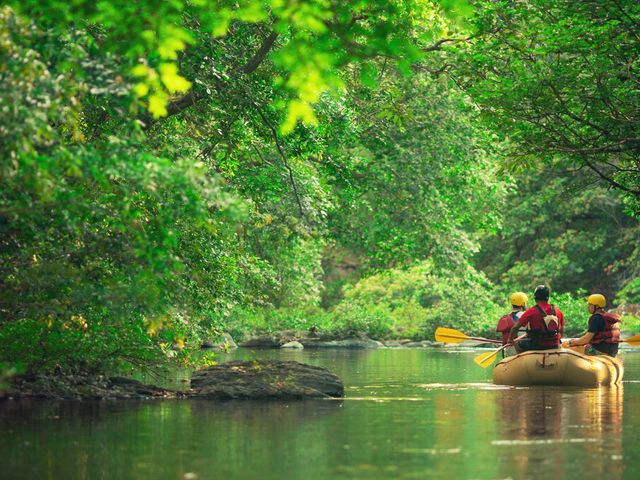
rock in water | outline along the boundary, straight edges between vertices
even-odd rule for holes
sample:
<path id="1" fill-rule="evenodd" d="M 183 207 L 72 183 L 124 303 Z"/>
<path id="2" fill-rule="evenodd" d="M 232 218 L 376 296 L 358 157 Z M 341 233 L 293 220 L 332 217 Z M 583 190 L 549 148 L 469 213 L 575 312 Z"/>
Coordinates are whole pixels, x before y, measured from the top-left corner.
<path id="1" fill-rule="evenodd" d="M 204 340 L 201 346 L 202 349 L 208 349 L 229 350 L 239 348 L 229 333 L 222 333 L 220 336 L 212 340 Z"/>
<path id="2" fill-rule="evenodd" d="M 304 349 L 304 345 L 297 341 L 290 341 L 280 346 L 280 348 L 287 349 Z"/>
<path id="3" fill-rule="evenodd" d="M 17 398 L 41 398 L 65 400 L 114 399 L 136 399 L 169 398 L 184 397 L 182 393 L 151 385 L 147 385 L 133 379 L 124 377 L 83 376 L 65 375 L 44 376 L 18 376 L 14 378 L 8 392 L 10 396 Z"/>
<path id="4" fill-rule="evenodd" d="M 344 387 L 341 380 L 335 374 L 324 368 L 300 363 L 293 361 L 235 361 L 209 367 L 194 373 L 191 380 L 191 386 L 190 397 L 225 399 L 288 399 L 312 397 L 344 397 Z"/>
<path id="5" fill-rule="evenodd" d="M 263 335 L 251 338 L 245 341 L 240 344 L 241 347 L 252 348 L 278 348 L 281 343 L 278 337 L 274 335 Z"/>

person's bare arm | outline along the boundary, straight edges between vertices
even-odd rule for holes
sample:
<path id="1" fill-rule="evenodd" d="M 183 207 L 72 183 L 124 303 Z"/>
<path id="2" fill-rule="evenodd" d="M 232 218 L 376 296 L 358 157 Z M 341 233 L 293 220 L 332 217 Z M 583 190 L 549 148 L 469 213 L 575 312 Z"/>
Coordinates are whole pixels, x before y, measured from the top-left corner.
<path id="1" fill-rule="evenodd" d="M 563 346 L 569 347 L 574 346 L 580 346 L 589 344 L 593 338 L 595 334 L 592 332 L 587 332 L 586 334 L 581 337 L 577 339 L 572 340 L 563 343 Z"/>
<path id="2" fill-rule="evenodd" d="M 516 323 L 512 328 L 510 332 L 509 341 L 509 343 L 513 343 L 517 336 L 518 336 L 519 330 L 521 327 L 521 326 L 517 321 Z"/>

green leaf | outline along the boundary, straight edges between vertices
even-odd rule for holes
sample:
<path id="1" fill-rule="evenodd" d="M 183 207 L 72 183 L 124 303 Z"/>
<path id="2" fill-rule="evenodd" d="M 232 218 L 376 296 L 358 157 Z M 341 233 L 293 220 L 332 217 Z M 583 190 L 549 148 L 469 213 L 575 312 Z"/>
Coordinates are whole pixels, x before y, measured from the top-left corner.
<path id="1" fill-rule="evenodd" d="M 167 97 L 162 93 L 157 92 L 152 94 L 149 98 L 149 110 L 154 118 L 158 118 L 166 116 L 168 113 L 166 106 L 167 106 Z"/>
<path id="2" fill-rule="evenodd" d="M 179 93 L 188 91 L 192 84 L 178 73 L 177 65 L 173 63 L 164 63 L 159 66 L 160 77 L 168 92 L 173 93 Z"/>
<path id="3" fill-rule="evenodd" d="M 288 134 L 292 132 L 299 121 L 302 121 L 306 126 L 317 125 L 317 118 L 310 104 L 300 100 L 292 100 L 288 105 L 287 114 L 286 118 L 281 127 L 282 134 Z"/>

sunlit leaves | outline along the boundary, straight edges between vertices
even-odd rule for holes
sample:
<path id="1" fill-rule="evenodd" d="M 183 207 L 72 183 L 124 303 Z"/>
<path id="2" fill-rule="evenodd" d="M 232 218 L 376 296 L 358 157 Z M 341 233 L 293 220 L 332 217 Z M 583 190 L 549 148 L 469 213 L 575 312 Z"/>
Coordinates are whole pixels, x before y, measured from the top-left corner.
<path id="1" fill-rule="evenodd" d="M 309 102 L 307 102 L 300 100 L 292 100 L 288 105 L 287 115 L 281 129 L 284 134 L 291 133 L 299 121 L 302 121 L 305 125 L 310 126 L 317 124 L 317 119 L 313 110 Z"/>
<path id="2" fill-rule="evenodd" d="M 157 53 L 162 60 L 177 60 L 179 52 L 182 52 L 186 47 L 187 43 L 193 43 L 192 35 L 186 30 L 173 25 L 163 25 L 158 34 Z"/>
<path id="3" fill-rule="evenodd" d="M 281 130 L 289 134 L 299 122 L 309 125 L 314 123 L 314 107 L 323 92 L 339 92 L 342 87 L 340 71 L 346 64 L 385 55 L 408 76 L 411 64 L 422 58 L 421 44 L 444 35 L 441 4 L 416 0 L 404 2 L 390 2 L 386 0 L 372 0 L 354 3 L 335 3 L 328 0 L 250 0 L 239 2 L 201 0 L 193 2 L 184 1 L 131 3 L 122 5 L 107 1 L 91 2 L 80 0 L 70 4 L 57 0 L 37 1 L 14 2 L 21 12 L 36 19 L 43 26 L 61 31 L 69 27 L 82 28 L 95 25 L 104 34 L 95 38 L 100 50 L 126 56 L 130 65 L 143 64 L 160 76 L 134 74 L 136 81 L 132 87 L 135 97 L 145 99 L 147 107 L 155 118 L 167 115 L 167 106 L 173 94 L 187 92 L 191 81 L 178 67 L 180 55 L 198 38 L 197 29 L 219 38 L 228 35 L 233 24 L 264 23 L 264 29 L 272 29 L 280 34 L 282 54 L 275 57 L 284 71 L 284 84 L 291 92 L 291 105 L 283 105 L 286 115 Z M 455 17 L 464 10 L 465 0 L 443 2 L 444 10 Z M 363 81 L 371 85 L 370 67 L 365 67 Z M 173 69 L 167 75 L 163 69 Z"/>
<path id="4" fill-rule="evenodd" d="M 31 33 L 1 37 L 8 46 L 6 84 L 11 93 L 0 100 L 17 106 L 2 124 L 2 145 L 11 160 L 2 165 L 3 188 L 0 203 L 3 281 L 0 308 L 16 322 L 11 348 L 23 357 L 41 336 L 53 361 L 72 362 L 83 356 L 96 365 L 113 348 L 112 358 L 148 359 L 174 346 L 192 350 L 202 334 L 222 324 L 236 305 L 314 306 L 321 300 L 324 250 L 333 242 L 351 246 L 357 234 L 365 238 L 358 247 L 382 266 L 429 254 L 440 248 L 465 255 L 471 250 L 464 228 L 477 220 L 466 206 L 487 191 L 476 182 L 484 164 L 465 150 L 476 146 L 469 139 L 466 120 L 442 108 L 424 103 L 436 91 L 408 91 L 397 70 L 410 74 L 423 46 L 444 33 L 438 5 L 419 1 L 334 3 L 325 0 L 220 2 L 73 2 L 73 8 L 63 2 L 26 0 L 19 7 Z M 427 187 L 440 178 L 452 192 L 435 195 Z M 465 141 L 446 149 L 453 131 Z M 463 158 L 464 169 L 442 167 Z M 354 228 L 351 237 L 338 230 Z M 347 218 L 338 228 L 331 222 Z"/>
<path id="5" fill-rule="evenodd" d="M 166 107 L 167 103 L 167 96 L 160 92 L 152 94 L 149 98 L 149 102 L 148 106 L 149 110 L 155 118 L 166 116 L 168 112 Z"/>
<path id="6" fill-rule="evenodd" d="M 171 63 L 161 63 L 157 70 L 146 65 L 140 64 L 135 66 L 132 70 L 132 74 L 141 79 L 133 88 L 134 93 L 139 97 L 144 97 L 149 93 L 148 104 L 149 110 L 156 119 L 167 115 L 167 105 L 169 94 L 181 93 L 185 92 L 191 87 L 191 83 L 183 77 L 178 74 L 177 64 Z"/>
<path id="7" fill-rule="evenodd" d="M 177 66 L 175 64 L 167 63 L 162 63 L 158 68 L 162 82 L 169 93 L 179 93 L 186 92 L 191 87 L 191 83 L 178 74 Z"/>

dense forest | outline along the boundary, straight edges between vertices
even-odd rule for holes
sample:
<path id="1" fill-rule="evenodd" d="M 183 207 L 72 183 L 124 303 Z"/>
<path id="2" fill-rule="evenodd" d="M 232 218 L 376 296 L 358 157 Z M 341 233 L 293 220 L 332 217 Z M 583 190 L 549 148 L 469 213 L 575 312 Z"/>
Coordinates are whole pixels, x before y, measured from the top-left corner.
<path id="1" fill-rule="evenodd" d="M 184 364 L 196 361 L 202 340 L 224 331 L 237 338 L 261 331 L 313 329 L 337 335 L 365 333 L 376 338 L 430 338 L 438 325 L 488 332 L 508 307 L 508 294 L 546 282 L 574 332 L 585 329 L 585 293 L 603 292 L 614 306 L 640 304 L 640 5 L 630 0 L 575 2 L 567 0 L 488 1 L 366 0 L 293 0 L 104 2 L 44 0 L 21 0 L 0 8 L 0 360 L 6 368 L 115 368 L 124 365 L 153 365 L 169 356 Z"/>

